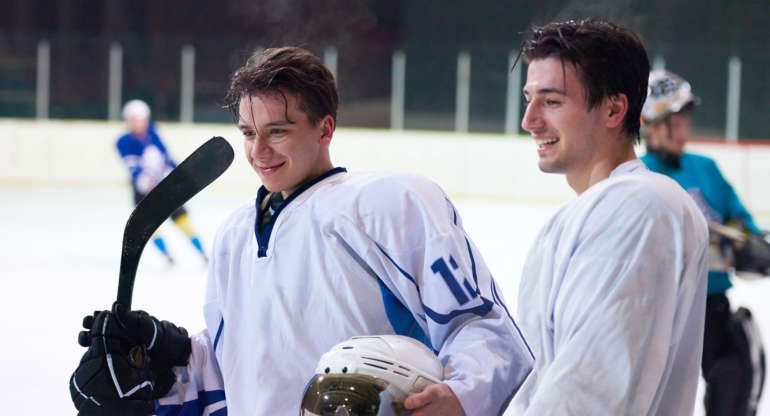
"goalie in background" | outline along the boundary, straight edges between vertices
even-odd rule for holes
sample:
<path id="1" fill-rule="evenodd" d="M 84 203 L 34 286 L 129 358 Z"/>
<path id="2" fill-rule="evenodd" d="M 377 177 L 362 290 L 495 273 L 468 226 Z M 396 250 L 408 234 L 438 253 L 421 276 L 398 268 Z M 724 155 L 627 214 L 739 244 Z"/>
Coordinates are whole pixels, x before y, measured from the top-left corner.
<path id="1" fill-rule="evenodd" d="M 679 76 L 663 69 L 650 72 L 648 95 L 642 111 L 642 121 L 647 133 L 647 154 L 641 158 L 650 170 L 667 175 L 680 184 L 694 199 L 709 223 L 710 234 L 708 288 L 702 369 L 707 385 L 704 401 L 707 416 L 726 415 L 739 416 L 755 414 L 764 379 L 764 353 L 759 333 L 749 311 L 742 307 L 732 313 L 726 291 L 731 287 L 730 274 L 735 272 L 740 276 L 745 273 L 767 275 L 770 268 L 770 246 L 744 206 L 713 160 L 704 156 L 684 152 L 685 143 L 691 138 L 691 113 L 701 100 L 692 93 L 691 85 Z"/>
<path id="2" fill-rule="evenodd" d="M 176 167 L 176 163 L 172 160 L 150 120 L 151 110 L 145 102 L 136 99 L 128 102 L 124 105 L 122 113 L 129 131 L 121 136 L 117 142 L 117 148 L 123 161 L 129 172 L 133 191 L 135 204 L 139 203 L 169 172 Z M 171 218 L 174 223 L 187 237 L 206 263 L 208 259 L 201 242 L 190 222 L 187 212 L 183 206 L 172 213 Z M 156 232 L 153 236 L 153 243 L 169 262 L 173 265 L 173 259 L 166 246 L 164 239 Z"/>

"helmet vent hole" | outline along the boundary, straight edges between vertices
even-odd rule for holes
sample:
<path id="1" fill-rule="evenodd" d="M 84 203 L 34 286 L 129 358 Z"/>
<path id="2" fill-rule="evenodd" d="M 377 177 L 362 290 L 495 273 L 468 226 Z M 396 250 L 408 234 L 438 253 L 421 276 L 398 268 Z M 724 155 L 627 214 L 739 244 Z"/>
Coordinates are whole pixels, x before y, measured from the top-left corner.
<path id="1" fill-rule="evenodd" d="M 330 373 L 330 368 L 328 367 L 326 368 L 324 369 L 326 370 L 324 370 L 326 374 Z"/>
<path id="2" fill-rule="evenodd" d="M 379 358 L 369 357 L 364 356 L 361 358 L 365 359 L 379 362 L 389 366 L 391 366 L 395 365 L 395 363 L 391 361 L 384 360 Z"/>
<path id="3" fill-rule="evenodd" d="M 366 362 L 362 364 L 376 368 L 387 371 L 387 368 L 382 366 L 367 362 Z"/>
<path id="4" fill-rule="evenodd" d="M 407 374 L 405 374 L 401 372 L 397 371 L 394 370 L 393 373 L 407 378 L 410 376 Z"/>
<path id="5" fill-rule="evenodd" d="M 342 349 L 345 350 L 354 349 L 354 347 L 350 346 L 343 346 Z"/>
<path id="6" fill-rule="evenodd" d="M 346 374 L 348 370 L 347 367 L 343 367 L 342 369 L 342 373 L 345 374 Z"/>

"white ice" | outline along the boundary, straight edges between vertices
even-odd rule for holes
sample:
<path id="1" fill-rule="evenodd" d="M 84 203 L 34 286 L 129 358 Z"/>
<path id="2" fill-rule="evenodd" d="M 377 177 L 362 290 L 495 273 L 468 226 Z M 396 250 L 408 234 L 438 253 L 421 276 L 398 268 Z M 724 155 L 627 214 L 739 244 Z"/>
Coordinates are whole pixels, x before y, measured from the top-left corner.
<path id="1" fill-rule="evenodd" d="M 132 207 L 128 189 L 74 187 L 59 189 L 39 187 L 7 188 L 0 188 L 0 330 L 4 337 L 0 345 L 2 413 L 17 415 L 75 414 L 69 395 L 68 380 L 84 351 L 76 342 L 82 317 L 96 309 L 107 309 L 115 299 L 123 228 Z M 540 227 L 557 206 L 509 201 L 454 199 L 467 231 L 478 246 L 499 284 L 510 309 L 515 311 L 516 293 L 521 269 L 530 244 Z M 167 223 L 160 228 L 177 263 L 170 268 L 150 243 L 146 249 L 139 267 L 134 293 L 133 308 L 147 310 L 159 317 L 179 324 L 194 332 L 203 328 L 202 305 L 206 268 L 191 246 L 177 229 Z M 235 208 L 253 197 L 250 193 L 227 193 L 223 191 L 204 191 L 188 205 L 192 222 L 207 246 L 211 243 L 217 226 Z M 745 305 L 751 308 L 765 335 L 770 334 L 770 303 L 765 301 L 770 290 L 770 281 L 738 282 L 729 293 L 734 306 Z M 770 416 L 770 407 L 762 402 L 758 416 Z M 695 415 L 703 414 L 699 401 Z"/>

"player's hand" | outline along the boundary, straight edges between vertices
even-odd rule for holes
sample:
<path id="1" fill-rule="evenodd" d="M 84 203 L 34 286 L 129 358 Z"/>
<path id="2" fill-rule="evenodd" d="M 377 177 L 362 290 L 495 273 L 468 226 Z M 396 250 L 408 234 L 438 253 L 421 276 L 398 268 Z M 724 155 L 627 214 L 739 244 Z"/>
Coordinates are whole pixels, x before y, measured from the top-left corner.
<path id="1" fill-rule="evenodd" d="M 442 383 L 428 386 L 421 392 L 408 396 L 403 403 L 405 408 L 412 411 L 411 416 L 463 416 L 465 413 L 458 399 L 447 384 Z"/>
<path id="2" fill-rule="evenodd" d="M 78 338 L 79 344 L 88 348 L 92 361 L 98 358 L 105 359 L 106 353 L 94 349 L 95 341 L 106 339 L 117 353 L 112 353 L 111 357 L 114 362 L 117 356 L 131 367 L 144 369 L 149 373 L 144 377 L 152 382 L 152 398 L 164 397 L 177 379 L 171 367 L 187 365 L 191 351 L 191 342 L 186 330 L 167 321 L 160 321 L 143 311 L 131 311 L 116 302 L 112 312 L 103 311 L 84 318 L 83 325 L 87 330 L 80 333 Z M 103 326 L 106 319 L 109 324 L 105 332 Z M 80 383 L 80 377 L 75 380 Z"/>
<path id="3" fill-rule="evenodd" d="M 79 365 L 71 377 L 69 384 L 71 396 L 79 416 L 100 416 L 104 415 L 141 416 L 152 414 L 155 408 L 153 398 L 155 396 L 153 376 L 146 361 L 137 367 L 128 360 L 129 348 L 120 335 L 121 331 L 114 315 L 108 311 L 101 311 L 84 319 L 84 327 L 89 328 L 88 332 L 82 332 L 78 339 L 81 344 L 88 340 L 88 349 L 82 358 Z"/>
<path id="4" fill-rule="evenodd" d="M 137 190 L 142 194 L 146 194 L 150 192 L 154 187 L 156 185 L 154 179 L 148 174 L 144 173 L 140 173 L 136 179 L 136 182 L 135 182 Z"/>

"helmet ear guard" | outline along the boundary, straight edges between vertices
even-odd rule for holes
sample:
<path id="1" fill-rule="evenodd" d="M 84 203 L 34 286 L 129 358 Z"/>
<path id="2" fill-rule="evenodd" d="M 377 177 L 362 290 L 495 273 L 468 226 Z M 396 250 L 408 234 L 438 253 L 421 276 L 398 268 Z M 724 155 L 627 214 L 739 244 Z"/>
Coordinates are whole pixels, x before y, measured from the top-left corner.
<path id="1" fill-rule="evenodd" d="M 693 106 L 700 104 L 700 98 L 693 94 L 690 83 L 674 73 L 664 70 L 656 70 L 651 72 L 649 77 L 647 98 L 642 108 L 641 117 L 643 123 L 650 123 L 660 121 L 666 118 L 670 114 L 684 111 Z"/>

